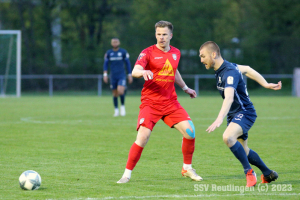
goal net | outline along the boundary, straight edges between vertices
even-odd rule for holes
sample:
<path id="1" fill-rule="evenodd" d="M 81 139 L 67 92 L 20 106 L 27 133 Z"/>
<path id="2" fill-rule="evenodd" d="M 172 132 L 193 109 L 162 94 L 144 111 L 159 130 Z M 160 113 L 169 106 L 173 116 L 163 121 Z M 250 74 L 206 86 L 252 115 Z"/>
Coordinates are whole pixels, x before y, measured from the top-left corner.
<path id="1" fill-rule="evenodd" d="M 14 96 L 21 97 L 21 31 L 17 30 L 0 30 L 0 50 L 1 48 L 0 55 L 0 97 L 10 96 Z"/>

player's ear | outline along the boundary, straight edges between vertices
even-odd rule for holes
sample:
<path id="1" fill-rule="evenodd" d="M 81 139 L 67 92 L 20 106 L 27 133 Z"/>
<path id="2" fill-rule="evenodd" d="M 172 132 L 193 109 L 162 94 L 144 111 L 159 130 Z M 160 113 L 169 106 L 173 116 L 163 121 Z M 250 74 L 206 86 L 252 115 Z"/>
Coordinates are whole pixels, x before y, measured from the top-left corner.
<path id="1" fill-rule="evenodd" d="M 212 52 L 212 58 L 214 58 L 215 60 L 216 56 L 216 52 Z"/>
<path id="2" fill-rule="evenodd" d="M 173 33 L 170 34 L 170 39 L 172 39 L 173 35 Z"/>

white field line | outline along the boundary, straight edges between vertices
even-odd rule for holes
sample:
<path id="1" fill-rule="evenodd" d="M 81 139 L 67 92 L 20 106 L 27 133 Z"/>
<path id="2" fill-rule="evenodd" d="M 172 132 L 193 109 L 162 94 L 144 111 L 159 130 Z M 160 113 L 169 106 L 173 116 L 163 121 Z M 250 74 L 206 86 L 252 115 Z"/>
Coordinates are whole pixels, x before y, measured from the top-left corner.
<path id="1" fill-rule="evenodd" d="M 20 118 L 21 122 L 31 123 L 46 124 L 57 124 L 80 123 L 84 121 L 81 119 L 75 120 L 77 119 L 69 120 L 68 119 L 62 120 L 58 120 L 60 119 L 54 120 L 44 120 L 38 117 L 23 117 L 25 118 Z M 258 117 L 258 120 L 285 120 L 296 119 L 300 119 L 300 117 L 290 116 L 285 116 L 281 117 Z M 197 117 L 193 119 L 195 120 L 208 121 L 213 121 L 216 119 L 214 118 L 197 118 Z"/>
<path id="2" fill-rule="evenodd" d="M 81 120 L 56 120 L 50 121 L 44 120 L 46 121 L 34 119 L 33 117 L 27 117 L 25 118 L 24 118 L 19 119 L 23 122 L 31 123 L 46 124 L 65 124 L 72 123 L 72 124 L 76 123 L 80 123 L 83 121 Z"/>

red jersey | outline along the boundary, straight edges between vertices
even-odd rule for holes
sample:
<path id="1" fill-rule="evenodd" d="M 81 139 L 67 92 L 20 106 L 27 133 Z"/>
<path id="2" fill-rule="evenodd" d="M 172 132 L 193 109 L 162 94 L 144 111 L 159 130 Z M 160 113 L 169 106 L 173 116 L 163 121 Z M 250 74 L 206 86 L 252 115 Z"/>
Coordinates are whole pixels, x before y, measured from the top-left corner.
<path id="1" fill-rule="evenodd" d="M 135 64 L 136 65 L 140 65 L 146 70 L 150 70 L 153 74 L 153 79 L 151 80 L 145 81 L 141 94 L 141 99 L 142 105 L 149 105 L 158 109 L 163 109 L 175 103 L 179 104 L 177 100 L 177 95 L 175 91 L 175 76 L 178 66 L 181 54 L 177 48 L 170 46 L 170 50 L 168 52 L 164 52 L 156 47 L 156 45 L 152 45 L 141 52 Z"/>

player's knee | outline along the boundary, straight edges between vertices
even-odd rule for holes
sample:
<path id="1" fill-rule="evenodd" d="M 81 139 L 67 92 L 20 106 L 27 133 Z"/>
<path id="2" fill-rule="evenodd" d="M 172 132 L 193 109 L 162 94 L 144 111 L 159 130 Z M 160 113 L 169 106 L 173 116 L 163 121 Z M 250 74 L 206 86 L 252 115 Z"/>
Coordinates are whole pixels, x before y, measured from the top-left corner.
<path id="1" fill-rule="evenodd" d="M 192 129 L 188 128 L 187 127 L 186 132 L 193 140 L 195 137 L 195 128 L 192 121 L 190 120 L 188 120 L 189 123 Z"/>
<path id="2" fill-rule="evenodd" d="M 142 133 L 138 133 L 136 141 L 137 144 L 142 147 L 145 147 L 150 137 L 150 134 Z"/>
<path id="3" fill-rule="evenodd" d="M 117 91 L 113 91 L 113 97 L 118 97 L 118 92 Z"/>
<path id="4" fill-rule="evenodd" d="M 234 145 L 236 140 L 234 137 L 227 135 L 223 135 L 223 140 L 226 145 L 230 147 Z"/>
<path id="5" fill-rule="evenodd" d="M 135 143 L 142 147 L 145 147 L 149 139 L 149 137 L 138 137 L 135 142 L 137 142 Z"/>
<path id="6" fill-rule="evenodd" d="M 143 142 L 147 142 L 149 140 L 149 136 L 145 135 L 142 135 L 138 138 Z"/>
<path id="7" fill-rule="evenodd" d="M 119 96 L 124 95 L 124 90 L 119 90 L 118 93 Z"/>

